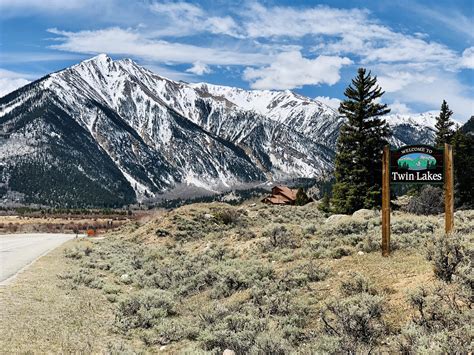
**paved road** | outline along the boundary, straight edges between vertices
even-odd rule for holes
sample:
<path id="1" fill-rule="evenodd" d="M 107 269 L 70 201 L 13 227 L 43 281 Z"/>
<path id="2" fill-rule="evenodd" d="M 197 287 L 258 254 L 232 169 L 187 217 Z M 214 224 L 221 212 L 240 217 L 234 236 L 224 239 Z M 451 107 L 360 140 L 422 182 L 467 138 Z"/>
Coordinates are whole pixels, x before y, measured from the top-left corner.
<path id="1" fill-rule="evenodd" d="M 66 241 L 75 237 L 75 234 L 41 234 L 12 234 L 0 235 L 0 285 L 5 284 L 21 270 L 33 263 L 36 259 L 57 247 Z"/>

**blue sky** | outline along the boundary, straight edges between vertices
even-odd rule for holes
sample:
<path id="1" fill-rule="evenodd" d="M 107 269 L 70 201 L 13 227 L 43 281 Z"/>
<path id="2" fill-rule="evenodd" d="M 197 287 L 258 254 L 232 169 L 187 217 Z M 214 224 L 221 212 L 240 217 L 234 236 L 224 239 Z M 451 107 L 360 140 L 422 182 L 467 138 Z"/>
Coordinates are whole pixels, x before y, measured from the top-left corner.
<path id="1" fill-rule="evenodd" d="M 289 89 L 336 106 L 350 80 L 361 65 L 373 71 L 386 93 L 383 98 L 396 113 L 414 113 L 439 109 L 442 100 L 446 98 L 459 121 L 464 121 L 474 113 L 474 1 L 411 1 L 407 0 L 341 1 L 185 1 L 63 0 L 0 0 L 0 95 L 50 72 L 58 70 L 100 53 L 106 53 L 115 59 L 128 57 L 166 77 L 193 82 L 202 81 L 245 88 L 266 89 Z"/>

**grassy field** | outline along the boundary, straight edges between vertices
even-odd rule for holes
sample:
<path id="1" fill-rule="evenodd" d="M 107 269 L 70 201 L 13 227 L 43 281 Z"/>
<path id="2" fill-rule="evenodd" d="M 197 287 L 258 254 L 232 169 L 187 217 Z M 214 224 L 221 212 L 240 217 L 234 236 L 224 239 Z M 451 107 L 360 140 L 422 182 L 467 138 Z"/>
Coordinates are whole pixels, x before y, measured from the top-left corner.
<path id="1" fill-rule="evenodd" d="M 474 231 L 474 211 L 456 212 L 456 233 L 447 240 L 442 234 L 443 216 L 415 216 L 395 212 L 392 217 L 392 255 L 384 259 L 380 254 L 380 218 L 376 212 L 364 210 L 352 216 L 324 215 L 312 204 L 302 207 L 276 207 L 260 205 L 231 206 L 216 203 L 191 205 L 157 215 L 145 223 L 131 222 L 100 240 L 74 240 L 42 258 L 9 286 L 0 288 L 0 349 L 6 352 L 38 352 L 130 353 L 153 352 L 182 353 L 219 353 L 228 348 L 238 353 L 275 354 L 297 353 L 388 352 L 436 353 L 472 351 L 472 266 Z"/>

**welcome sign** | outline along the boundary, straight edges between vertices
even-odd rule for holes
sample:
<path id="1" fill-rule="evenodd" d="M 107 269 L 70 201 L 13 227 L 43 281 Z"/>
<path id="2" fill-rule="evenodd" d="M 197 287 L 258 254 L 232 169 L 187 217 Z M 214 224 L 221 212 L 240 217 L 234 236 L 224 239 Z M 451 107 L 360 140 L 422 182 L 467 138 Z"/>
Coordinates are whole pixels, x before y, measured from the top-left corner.
<path id="1" fill-rule="evenodd" d="M 442 184 L 444 180 L 444 152 L 440 149 L 425 145 L 414 145 L 410 146 L 404 146 L 397 150 L 390 152 L 390 183 L 421 183 Z"/>

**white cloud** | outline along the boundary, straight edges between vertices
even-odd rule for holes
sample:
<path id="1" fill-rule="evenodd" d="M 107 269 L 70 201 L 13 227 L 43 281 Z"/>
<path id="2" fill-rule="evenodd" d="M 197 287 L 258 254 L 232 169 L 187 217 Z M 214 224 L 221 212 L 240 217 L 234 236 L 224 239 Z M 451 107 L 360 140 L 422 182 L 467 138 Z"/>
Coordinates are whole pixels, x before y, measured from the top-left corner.
<path id="1" fill-rule="evenodd" d="M 11 78 L 0 78 L 0 97 L 2 97 L 25 85 L 29 83 L 30 81 L 20 78 L 13 79 Z"/>
<path id="2" fill-rule="evenodd" d="M 241 51 L 237 48 L 233 49 L 204 47 L 161 40 L 150 39 L 137 30 L 114 27 L 100 30 L 72 32 L 62 31 L 55 29 L 48 29 L 49 32 L 59 35 L 57 40 L 64 42 L 50 47 L 52 48 L 65 51 L 93 54 L 106 52 L 110 54 L 134 56 L 149 60 L 153 60 L 165 63 L 193 63 L 199 61 L 206 64 L 227 65 L 245 65 L 266 64 L 272 60 L 272 56 L 262 53 Z"/>
<path id="3" fill-rule="evenodd" d="M 402 89 L 395 92 L 386 94 L 386 99 L 398 100 L 406 104 L 424 104 L 430 110 L 438 110 L 443 100 L 446 100 L 454 113 L 454 117 L 462 121 L 464 121 L 474 113 L 474 99 L 469 96 L 470 88 L 460 83 L 453 73 L 449 73 L 438 71 L 432 76 L 436 79 L 428 82 L 419 82 L 415 81 L 405 85 Z"/>
<path id="4" fill-rule="evenodd" d="M 340 104 L 341 102 L 341 100 L 337 98 L 333 98 L 326 96 L 317 96 L 316 98 L 315 96 L 315 100 L 322 102 L 324 104 L 325 104 L 337 112 Z"/>
<path id="5" fill-rule="evenodd" d="M 217 16 L 212 16 L 197 5 L 185 2 L 158 2 L 150 5 L 150 9 L 155 13 L 165 17 L 159 19 L 169 25 L 161 28 L 153 33 L 157 35 L 172 36 L 184 36 L 201 32 L 209 32 L 215 34 L 223 34 L 238 37 L 238 27 L 235 21 L 232 17 L 228 16 L 221 17 Z"/>
<path id="6" fill-rule="evenodd" d="M 253 3 L 247 8 L 242 9 L 241 14 L 244 18 L 243 25 L 248 36 L 253 38 L 278 37 L 301 37 L 309 34 L 316 35 L 339 35 L 343 33 L 349 33 L 360 29 L 365 23 L 368 12 L 364 10 L 354 9 L 338 9 L 325 6 L 318 6 L 310 8 L 282 7 L 278 6 L 272 7 L 266 7 L 257 3 Z"/>
<path id="7" fill-rule="evenodd" d="M 319 6 L 308 8 L 282 7 L 265 7 L 259 4 L 253 4 L 245 17 L 244 26 L 249 37 L 255 38 L 266 37 L 283 38 L 287 37 L 300 38 L 308 35 L 321 36 L 315 40 L 318 42 L 313 47 L 318 54 L 337 55 L 351 54 L 360 56 L 363 63 L 399 62 L 435 63 L 439 65 L 451 66 L 456 60 L 457 56 L 456 52 L 441 44 L 428 41 L 418 34 L 410 35 L 396 32 L 372 19 L 368 11 L 357 9 L 341 9 Z"/>
<path id="8" fill-rule="evenodd" d="M 390 110 L 391 108 L 391 114 L 413 114 L 412 110 L 405 104 L 397 100 L 396 100 L 390 104 L 389 105 Z"/>
<path id="9" fill-rule="evenodd" d="M 299 51 L 293 51 L 279 54 L 273 63 L 268 66 L 257 68 L 246 68 L 244 72 L 244 79 L 251 82 L 251 87 L 257 89 L 290 89 L 308 85 L 325 84 L 332 85 L 340 80 L 340 70 L 343 65 L 348 65 L 352 63 L 350 59 L 346 58 L 325 56 L 320 56 L 314 59 L 308 59 L 303 57 Z"/>
<path id="10" fill-rule="evenodd" d="M 381 66 L 377 68 L 384 74 L 377 78 L 379 84 L 385 92 L 396 92 L 403 89 L 405 87 L 410 84 L 417 83 L 429 83 L 433 82 L 436 78 L 426 73 L 422 73 L 405 71 L 397 70 L 397 68 L 392 68 L 395 70 L 391 72 L 392 67 L 388 66 Z"/>
<path id="11" fill-rule="evenodd" d="M 30 81 L 26 79 L 32 75 L 27 74 L 19 73 L 0 68 L 0 98 L 15 90 L 29 83 Z"/>
<path id="12" fill-rule="evenodd" d="M 201 62 L 198 61 L 194 63 L 192 67 L 186 70 L 186 72 L 192 73 L 197 75 L 201 75 L 211 73 L 211 69 L 205 64 Z"/>
<path id="13" fill-rule="evenodd" d="M 460 68 L 474 69 L 474 47 L 469 47 L 463 51 L 462 57 L 460 61 Z"/>

